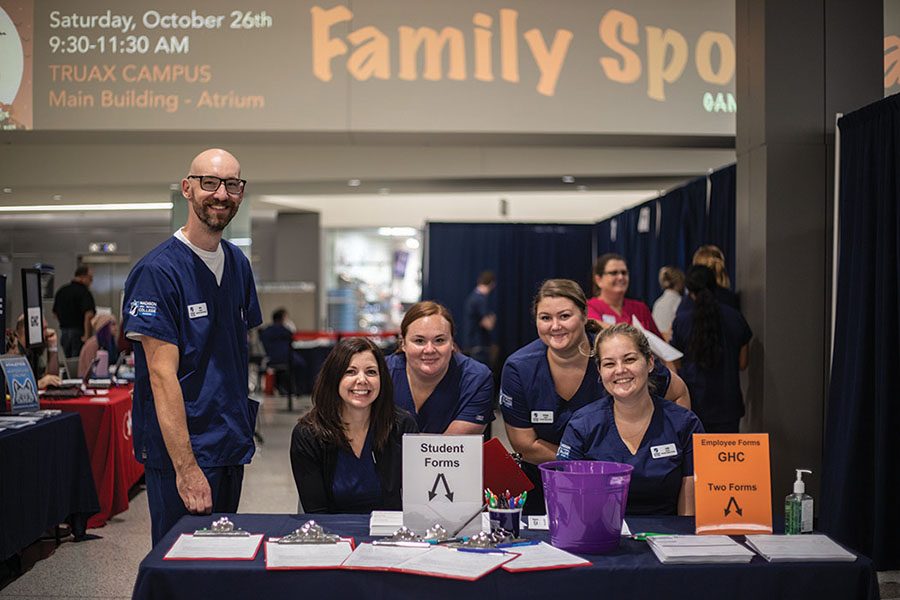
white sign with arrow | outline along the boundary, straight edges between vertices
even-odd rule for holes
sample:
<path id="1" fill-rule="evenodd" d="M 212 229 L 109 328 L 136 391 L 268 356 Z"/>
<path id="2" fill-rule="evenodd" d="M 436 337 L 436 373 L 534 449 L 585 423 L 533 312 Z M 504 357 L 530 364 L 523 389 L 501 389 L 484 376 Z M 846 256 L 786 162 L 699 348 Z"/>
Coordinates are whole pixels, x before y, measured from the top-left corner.
<path id="1" fill-rule="evenodd" d="M 408 434 L 403 437 L 403 499 L 404 525 L 420 534 L 433 525 L 440 524 L 450 532 L 455 531 L 467 521 L 472 520 L 462 531 L 461 535 L 471 535 L 481 530 L 481 520 L 473 517 L 482 505 L 482 436 L 476 435 L 449 436 L 425 434 Z"/>

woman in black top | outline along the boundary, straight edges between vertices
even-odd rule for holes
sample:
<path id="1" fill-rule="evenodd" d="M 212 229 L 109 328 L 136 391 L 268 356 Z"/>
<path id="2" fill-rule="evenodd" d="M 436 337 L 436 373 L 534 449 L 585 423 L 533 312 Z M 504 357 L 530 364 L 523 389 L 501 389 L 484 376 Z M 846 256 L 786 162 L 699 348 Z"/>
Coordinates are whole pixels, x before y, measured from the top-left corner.
<path id="1" fill-rule="evenodd" d="M 392 383 L 381 350 L 367 338 L 349 338 L 340 341 L 326 359 L 316 381 L 312 395 L 313 407 L 298 423 L 293 430 L 290 452 L 293 474 L 303 508 L 306 513 L 364 513 L 382 509 L 401 510 L 401 480 L 402 434 L 417 432 L 416 422 L 410 414 L 394 406 Z"/>

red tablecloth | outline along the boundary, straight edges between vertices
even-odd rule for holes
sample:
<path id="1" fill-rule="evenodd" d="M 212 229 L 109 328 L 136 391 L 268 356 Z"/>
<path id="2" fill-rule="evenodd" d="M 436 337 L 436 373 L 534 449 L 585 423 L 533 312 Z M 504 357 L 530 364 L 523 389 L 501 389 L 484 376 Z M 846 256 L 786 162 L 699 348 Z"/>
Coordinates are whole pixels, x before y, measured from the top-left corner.
<path id="1" fill-rule="evenodd" d="M 129 387 L 111 388 L 108 395 L 89 396 L 68 400 L 51 400 L 41 399 L 41 408 L 62 410 L 66 412 L 76 412 L 80 414 L 90 457 L 92 471 L 101 508 L 100 512 L 89 518 L 88 527 L 102 527 L 110 517 L 128 509 L 128 491 L 144 473 L 143 465 L 135 460 L 131 436 L 132 402 Z"/>

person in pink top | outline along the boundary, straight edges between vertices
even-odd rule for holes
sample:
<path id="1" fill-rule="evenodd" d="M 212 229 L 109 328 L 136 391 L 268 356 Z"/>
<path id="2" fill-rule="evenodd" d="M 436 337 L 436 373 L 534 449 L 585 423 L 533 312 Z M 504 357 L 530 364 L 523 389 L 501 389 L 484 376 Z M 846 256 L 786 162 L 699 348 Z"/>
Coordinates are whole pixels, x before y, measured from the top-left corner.
<path id="1" fill-rule="evenodd" d="M 629 273 L 624 257 L 613 253 L 607 253 L 599 257 L 594 263 L 593 278 L 597 295 L 587 302 L 588 318 L 596 320 L 605 328 L 616 323 L 625 323 L 632 324 L 632 317 L 636 316 L 644 328 L 658 336 L 662 337 L 649 308 L 643 302 L 625 297 L 629 284 Z"/>

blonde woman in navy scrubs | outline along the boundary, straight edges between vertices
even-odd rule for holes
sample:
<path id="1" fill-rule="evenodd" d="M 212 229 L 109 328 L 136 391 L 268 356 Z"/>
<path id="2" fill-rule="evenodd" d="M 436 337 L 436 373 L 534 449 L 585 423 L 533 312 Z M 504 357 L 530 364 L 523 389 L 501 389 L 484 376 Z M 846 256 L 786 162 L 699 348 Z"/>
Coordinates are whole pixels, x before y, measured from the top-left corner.
<path id="1" fill-rule="evenodd" d="M 303 509 L 307 513 L 367 513 L 373 510 L 401 510 L 402 450 L 403 433 L 414 433 L 419 430 L 410 414 L 395 407 L 392 398 L 392 386 L 382 352 L 371 340 L 364 338 L 349 338 L 340 341 L 326 359 L 315 384 L 312 397 L 313 407 L 293 429 L 290 454 L 293 473 Z"/>
<path id="2" fill-rule="evenodd" d="M 394 387 L 394 403 L 414 415 L 421 432 L 437 434 L 482 434 L 487 424 L 493 420 L 493 380 L 491 371 L 487 366 L 456 351 L 454 340 L 455 328 L 451 314 L 444 306 L 432 301 L 422 301 L 409 308 L 401 323 L 401 344 L 398 352 L 389 356 L 387 361 Z"/>
<path id="3" fill-rule="evenodd" d="M 545 511 L 538 465 L 556 459 L 557 448 L 567 424 L 575 411 L 596 401 L 608 394 L 599 380 L 594 361 L 593 338 L 600 326 L 587 318 L 587 302 L 584 292 L 576 282 L 565 279 L 551 279 L 543 283 L 534 300 L 533 307 L 539 337 L 510 356 L 504 366 L 501 379 L 500 404 L 511 446 L 524 458 L 523 469 L 536 486 L 535 492 L 530 493 L 525 509 L 526 514 L 541 514 Z M 667 399 L 689 406 L 689 395 L 683 381 L 661 365 L 653 375 L 659 389 L 663 391 Z"/>
<path id="4" fill-rule="evenodd" d="M 618 323 L 598 334 L 595 345 L 602 382 L 611 395 L 580 410 L 570 419 L 558 448 L 557 457 L 561 460 L 598 460 L 625 463 L 633 466 L 626 513 L 637 515 L 694 515 L 694 499 L 692 437 L 694 433 L 703 433 L 703 427 L 694 413 L 652 393 L 649 380 L 655 365 L 646 337 L 631 325 Z"/>

